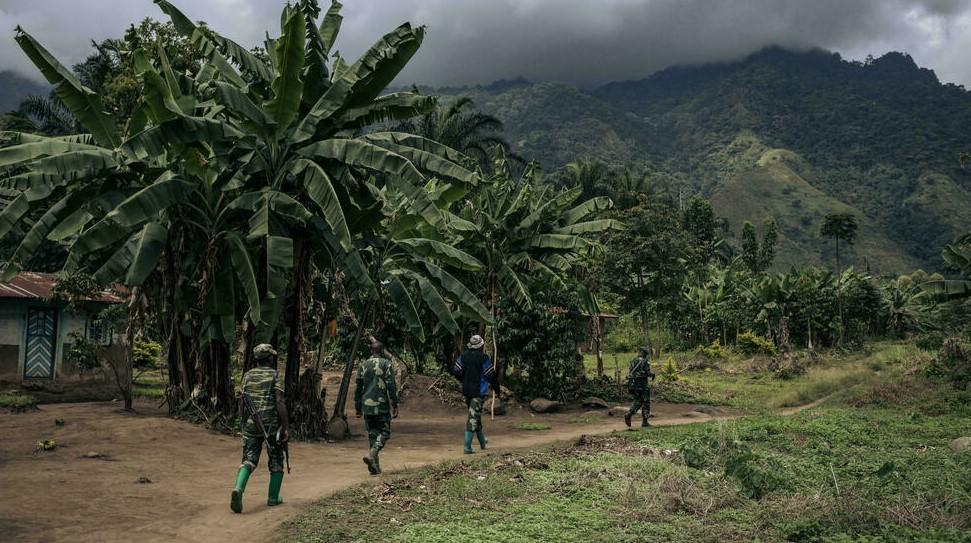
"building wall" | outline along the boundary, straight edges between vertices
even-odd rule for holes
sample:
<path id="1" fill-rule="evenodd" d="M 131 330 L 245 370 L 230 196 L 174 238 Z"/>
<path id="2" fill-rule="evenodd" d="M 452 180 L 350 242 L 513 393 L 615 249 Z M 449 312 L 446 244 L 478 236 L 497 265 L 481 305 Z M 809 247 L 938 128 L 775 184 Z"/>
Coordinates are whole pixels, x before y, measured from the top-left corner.
<path id="1" fill-rule="evenodd" d="M 26 340 L 26 320 L 27 312 L 30 307 L 54 307 L 54 305 L 40 301 L 28 301 L 0 299 L 0 381 L 19 383 L 23 381 L 24 363 L 24 347 Z M 115 386 L 114 372 L 107 368 L 98 368 L 80 372 L 66 354 L 71 347 L 72 334 L 83 336 L 86 332 L 87 317 L 82 314 L 74 314 L 61 307 L 58 312 L 57 332 L 53 383 L 69 386 L 73 384 Z M 106 349 L 105 355 L 116 361 L 122 360 L 125 352 L 119 336 L 115 334 L 112 345 Z"/>

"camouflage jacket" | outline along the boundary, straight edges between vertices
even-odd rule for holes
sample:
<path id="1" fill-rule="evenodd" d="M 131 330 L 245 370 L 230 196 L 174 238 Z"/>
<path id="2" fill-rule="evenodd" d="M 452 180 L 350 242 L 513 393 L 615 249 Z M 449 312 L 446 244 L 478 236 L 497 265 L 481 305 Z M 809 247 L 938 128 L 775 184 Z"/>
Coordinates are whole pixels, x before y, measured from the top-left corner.
<path id="1" fill-rule="evenodd" d="M 652 372 L 649 359 L 640 357 L 635 357 L 631 362 L 628 377 L 628 388 L 631 390 L 643 390 L 648 388 L 649 384 L 649 379 L 654 377 L 655 374 Z"/>
<path id="2" fill-rule="evenodd" d="M 241 393 L 247 394 L 252 402 L 255 409 L 261 418 L 267 430 L 271 431 L 279 425 L 279 419 L 276 407 L 276 395 L 284 396 L 283 382 L 278 377 L 278 373 L 274 368 L 258 367 L 245 372 L 241 385 Z M 243 432 L 244 436 L 255 437 L 259 434 L 251 419 L 250 413 L 243 412 L 244 421 Z"/>
<path id="3" fill-rule="evenodd" d="M 398 405 L 397 389 L 392 365 L 389 360 L 378 357 L 371 357 L 361 363 L 357 370 L 355 398 L 355 411 L 367 415 L 387 414 L 391 412 L 391 408 Z"/>

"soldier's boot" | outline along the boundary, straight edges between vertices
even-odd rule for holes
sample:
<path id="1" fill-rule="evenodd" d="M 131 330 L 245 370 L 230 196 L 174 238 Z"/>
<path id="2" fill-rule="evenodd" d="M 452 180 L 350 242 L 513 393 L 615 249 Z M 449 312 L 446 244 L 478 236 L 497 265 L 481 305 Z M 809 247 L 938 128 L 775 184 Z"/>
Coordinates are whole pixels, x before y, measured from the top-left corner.
<path id="1" fill-rule="evenodd" d="M 245 467 L 240 467 L 237 474 L 235 485 L 231 495 L 231 510 L 236 513 L 242 513 L 242 499 L 251 471 Z"/>
<path id="2" fill-rule="evenodd" d="M 474 433 L 470 431 L 466 431 L 464 437 L 464 454 L 473 454 L 476 452 L 472 448 L 472 441 Z"/>
<path id="3" fill-rule="evenodd" d="M 631 413 L 627 412 L 629 413 L 625 414 L 624 419 L 625 424 L 627 427 L 631 427 L 631 423 L 632 417 Z"/>
<path id="4" fill-rule="evenodd" d="M 375 471 L 374 475 L 380 475 L 382 472 L 381 465 L 380 467 L 379 452 L 381 451 L 377 451 L 374 455 L 374 459 L 373 462 Z"/>
<path id="5" fill-rule="evenodd" d="M 369 451 L 368 455 L 362 458 L 363 461 L 366 465 L 368 470 L 371 475 L 376 475 L 379 473 L 377 463 L 377 458 L 378 452 L 376 448 L 372 446 Z"/>
<path id="6" fill-rule="evenodd" d="M 483 430 L 479 429 L 476 433 L 476 436 L 481 450 L 486 450 L 487 448 L 488 440 L 485 435 Z"/>
<path id="7" fill-rule="evenodd" d="M 284 472 L 271 472 L 270 477 L 267 505 L 270 506 L 274 506 L 282 504 L 283 500 L 280 496 L 280 489 L 281 489 L 284 476 Z"/>

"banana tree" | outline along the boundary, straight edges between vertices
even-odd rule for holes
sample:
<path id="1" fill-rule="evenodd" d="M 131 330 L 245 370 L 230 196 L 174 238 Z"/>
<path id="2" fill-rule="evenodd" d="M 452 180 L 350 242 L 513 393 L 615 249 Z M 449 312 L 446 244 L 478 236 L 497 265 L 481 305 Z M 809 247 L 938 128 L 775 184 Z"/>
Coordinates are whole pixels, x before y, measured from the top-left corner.
<path id="1" fill-rule="evenodd" d="M 336 401 L 332 420 L 345 419 L 344 413 L 356 351 L 372 312 L 386 317 L 389 310 L 397 314 L 414 337 L 423 343 L 430 336 L 445 332 L 453 335 L 459 333 L 458 321 L 462 318 L 489 323 L 492 317 L 476 296 L 456 275 L 465 272 L 479 272 L 484 266 L 480 261 L 450 244 L 453 233 L 435 227 L 413 211 L 409 202 L 402 194 L 386 188 L 374 191 L 382 200 L 381 212 L 383 217 L 373 235 L 363 239 L 359 249 L 360 262 L 345 267 L 345 272 L 351 281 L 359 287 L 355 293 L 357 298 L 363 300 L 356 331 Z M 430 185 L 430 195 L 439 195 L 445 186 L 435 182 Z M 338 438 L 341 431 L 332 425 L 329 434 Z"/>
<path id="2" fill-rule="evenodd" d="M 943 300 L 960 300 L 971 298 L 971 244 L 959 242 L 945 247 L 942 256 L 947 265 L 956 270 L 962 275 L 963 279 L 942 279 L 928 282 L 923 285 L 924 290 L 933 298 Z M 970 235 L 966 235 L 962 241 L 969 241 Z"/>
<path id="3" fill-rule="evenodd" d="M 469 283 L 475 286 L 481 300 L 495 321 L 498 296 L 511 298 L 519 303 L 531 305 L 530 289 L 545 283 L 564 290 L 572 267 L 579 264 L 583 257 L 598 249 L 598 236 L 611 229 L 621 228 L 621 224 L 613 220 L 590 217 L 613 206 L 610 198 L 598 197 L 577 204 L 581 188 L 560 192 L 540 183 L 541 171 L 535 163 L 529 165 L 518 179 L 513 177 L 508 163 L 500 149 L 494 162 L 492 177 L 483 188 L 461 202 L 457 217 L 451 223 L 458 234 L 455 245 L 484 264 L 482 271 L 469 275 Z M 493 326 L 493 355 L 500 378 L 505 377 L 506 367 L 499 360 L 495 330 Z M 464 195 L 444 191 L 440 199 L 458 201 Z M 588 311 L 597 312 L 595 299 L 587 293 L 583 298 L 589 301 Z"/>
<path id="4" fill-rule="evenodd" d="M 412 211 L 433 226 L 443 226 L 443 215 L 423 189 L 433 175 L 448 183 L 473 183 L 476 176 L 454 163 L 450 154 L 433 143 L 404 134 L 353 135 L 374 122 L 400 119 L 429 110 L 435 100 L 412 93 L 378 95 L 400 71 L 422 43 L 423 29 L 405 24 L 382 38 L 353 65 L 330 53 L 341 22 L 339 3 L 334 2 L 318 28 L 315 19 L 320 10 L 313 0 L 283 9 L 281 37 L 267 41 L 268 57 L 262 58 L 204 26 L 196 25 L 165 0 L 156 2 L 207 60 L 203 65 L 176 74 L 160 49 L 133 51 L 144 90 L 140 106 L 130 119 L 116 119 L 103 108 L 96 93 L 84 87 L 33 38 L 18 29 L 18 41 L 90 134 L 58 138 L 12 135 L 17 144 L 0 152 L 0 168 L 9 173 L 1 184 L 20 193 L 0 214 L 0 233 L 20 228 L 27 233 L 5 270 L 8 275 L 23 267 L 45 237 L 71 244 L 70 267 L 96 269 L 102 279 L 141 284 L 154 272 L 162 270 L 170 299 L 183 298 L 178 290 L 192 286 L 205 314 L 199 319 L 226 336 L 232 319 L 248 321 L 257 341 L 275 337 L 288 289 L 298 308 L 305 302 L 301 282 L 320 253 L 329 256 L 332 265 L 355 253 L 354 240 L 373 228 L 365 212 L 374 200 L 364 180 L 373 177 L 376 185 L 402 193 Z M 302 344 L 288 351 L 287 381 L 292 387 Z M 195 276 L 184 268 L 187 260 L 205 262 Z M 37 222 L 24 222 L 29 210 L 44 210 Z M 191 388 L 190 370 L 183 368 L 184 392 Z M 302 326 L 299 318 L 291 321 L 291 330 Z M 173 335 L 181 333 L 173 321 Z"/>

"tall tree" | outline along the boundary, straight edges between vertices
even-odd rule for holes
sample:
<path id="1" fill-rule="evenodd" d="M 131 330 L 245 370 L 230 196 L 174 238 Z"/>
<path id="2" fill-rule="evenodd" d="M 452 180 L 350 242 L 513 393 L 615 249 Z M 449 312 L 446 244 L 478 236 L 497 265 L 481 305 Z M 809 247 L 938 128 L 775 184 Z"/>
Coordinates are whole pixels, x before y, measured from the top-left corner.
<path id="1" fill-rule="evenodd" d="M 836 274 L 839 283 L 843 277 L 840 258 L 840 242 L 841 238 L 847 245 L 853 245 L 857 234 L 858 226 L 855 216 L 850 213 L 837 213 L 826 215 L 820 232 L 822 236 L 833 238 L 835 242 Z M 840 342 L 845 335 L 845 327 L 842 294 L 843 290 L 838 283 L 838 298 L 840 321 Z"/>
<path id="2" fill-rule="evenodd" d="M 53 86 L 58 97 L 90 134 L 51 138 L 20 134 L 9 135 L 14 145 L 0 151 L 0 168 L 12 173 L 2 185 L 19 193 L 0 213 L 0 235 L 23 226 L 27 233 L 4 269 L 8 275 L 24 267 L 43 239 L 50 237 L 70 245 L 69 269 L 90 269 L 106 282 L 121 281 L 136 287 L 155 274 L 161 275 L 159 299 L 169 318 L 170 389 L 181 391 L 169 401 L 174 408 L 192 391 L 194 375 L 200 374 L 216 411 L 232 410 L 228 384 L 228 345 L 239 322 L 247 323 L 246 342 L 296 338 L 287 350 L 287 389 L 293 391 L 303 345 L 300 340 L 310 267 L 360 270 L 362 261 L 355 241 L 369 236 L 380 219 L 381 193 L 400 195 L 410 213 L 436 228 L 444 226 L 444 216 L 425 188 L 432 176 L 444 187 L 477 183 L 477 175 L 458 164 L 464 159 L 454 151 L 407 133 L 376 133 L 350 137 L 375 122 L 405 118 L 430 110 L 435 100 L 412 93 L 380 95 L 418 49 L 425 32 L 406 23 L 380 39 L 353 65 L 330 53 L 340 25 L 340 3 L 334 2 L 318 28 L 313 16 L 320 11 L 313 0 L 283 9 L 280 37 L 268 41 L 265 60 L 203 25 L 194 24 L 166 0 L 156 0 L 179 34 L 188 38 L 206 61 L 177 71 L 161 45 L 130 51 L 141 94 L 127 122 L 105 108 L 102 97 L 61 65 L 30 35 L 18 30 L 18 42 Z M 27 225 L 22 222 L 31 210 L 44 210 L 40 220 Z"/>

